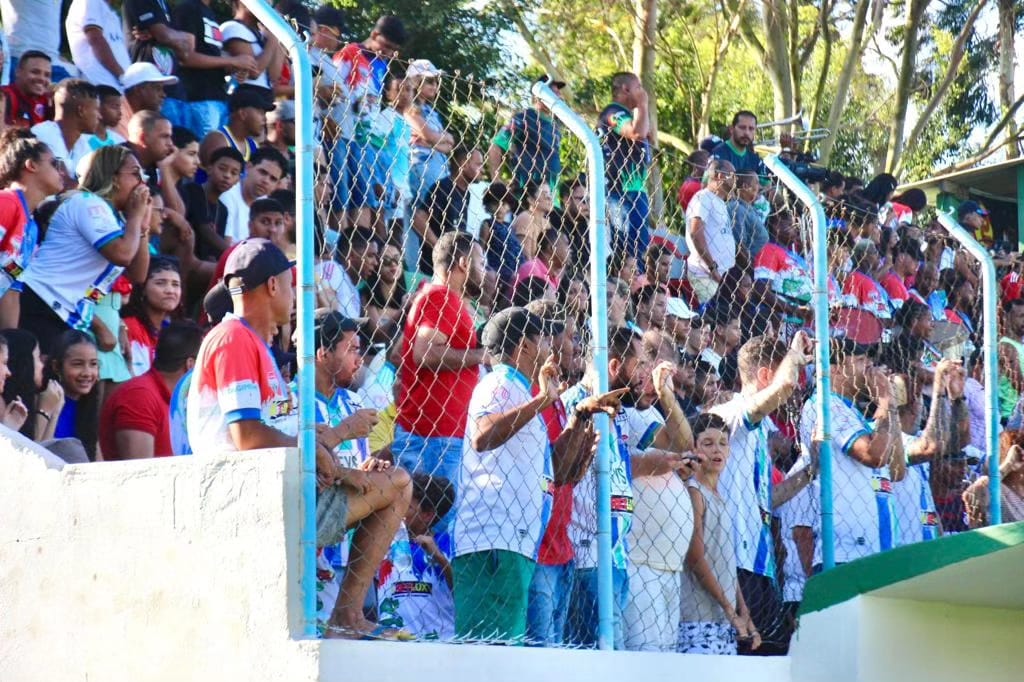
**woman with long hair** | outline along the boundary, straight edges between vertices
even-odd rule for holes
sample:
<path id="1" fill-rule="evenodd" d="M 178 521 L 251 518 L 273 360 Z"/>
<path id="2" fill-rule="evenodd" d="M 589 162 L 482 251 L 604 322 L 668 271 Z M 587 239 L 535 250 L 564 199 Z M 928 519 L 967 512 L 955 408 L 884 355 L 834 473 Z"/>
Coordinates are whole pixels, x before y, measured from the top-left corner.
<path id="1" fill-rule="evenodd" d="M 80 191 L 69 194 L 54 213 L 44 239 L 34 260 L 24 274 L 19 327 L 34 332 L 45 355 L 50 355 L 58 338 L 69 328 L 84 331 L 92 330 L 96 303 L 108 294 L 122 272 L 135 281 L 143 280 L 149 264 L 148 233 L 150 200 L 141 165 L 129 149 L 109 145 L 94 152 L 87 170 L 80 182 Z"/>
<path id="2" fill-rule="evenodd" d="M 530 181 L 525 185 L 523 199 L 523 209 L 512 222 L 511 229 L 518 239 L 522 247 L 523 259 L 528 260 L 535 258 L 539 250 L 539 243 L 542 237 L 551 227 L 549 216 L 554 206 L 553 194 L 547 183 L 538 183 Z"/>
<path id="3" fill-rule="evenodd" d="M 2 389 L 2 400 L 6 406 L 19 399 L 26 407 L 27 417 L 19 431 L 25 436 L 37 442 L 42 442 L 53 438 L 58 416 L 63 408 L 65 400 L 63 388 L 57 380 L 44 378 L 44 364 L 36 337 L 30 332 L 18 329 L 0 330 L 0 335 L 6 343 L 8 354 L 8 366 L 11 372 Z"/>
<path id="4" fill-rule="evenodd" d="M 148 273 L 145 282 L 134 285 L 128 303 L 121 312 L 129 343 L 132 375 L 139 376 L 149 370 L 154 358 L 160 331 L 171 322 L 184 318 L 182 302 L 182 282 L 177 260 L 166 256 L 151 259 Z"/>
<path id="5" fill-rule="evenodd" d="M 98 354 L 95 342 L 85 333 L 75 330 L 68 330 L 58 338 L 50 359 L 50 370 L 52 377 L 59 381 L 65 393 L 65 403 L 56 418 L 54 438 L 77 438 L 83 445 L 90 461 L 95 461 L 97 452 L 99 407 Z"/>

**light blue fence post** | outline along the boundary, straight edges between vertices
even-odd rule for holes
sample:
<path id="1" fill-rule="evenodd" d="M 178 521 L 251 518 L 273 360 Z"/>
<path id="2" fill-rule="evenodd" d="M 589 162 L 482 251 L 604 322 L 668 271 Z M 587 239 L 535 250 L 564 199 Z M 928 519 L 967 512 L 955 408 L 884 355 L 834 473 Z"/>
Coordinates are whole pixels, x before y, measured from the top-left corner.
<path id="1" fill-rule="evenodd" d="M 938 211 L 937 218 L 946 230 L 979 262 L 981 269 L 983 308 L 982 316 L 983 330 L 982 360 L 984 364 L 985 440 L 988 459 L 990 500 L 989 521 L 993 526 L 1002 523 L 999 463 L 999 451 L 998 358 L 998 337 L 997 302 L 999 294 L 994 263 L 991 254 L 948 214 Z"/>
<path id="2" fill-rule="evenodd" d="M 591 259 L 590 275 L 592 340 L 594 369 L 597 379 L 596 393 L 603 393 L 609 391 L 608 364 L 607 300 L 607 280 L 606 263 L 608 242 L 606 212 L 605 167 L 600 141 L 591 127 L 544 83 L 535 83 L 532 91 L 572 133 L 583 142 L 587 152 Z M 600 649 L 614 649 L 613 599 L 611 522 L 610 465 L 609 443 L 615 439 L 607 437 L 613 427 L 607 415 L 600 413 L 594 417 L 595 428 L 600 435 L 596 461 L 597 475 L 598 569 L 598 645 Z"/>
<path id="3" fill-rule="evenodd" d="M 296 160 L 295 194 L 297 203 L 296 224 L 299 286 L 297 312 L 297 339 L 299 407 L 299 448 L 302 460 L 303 523 L 301 540 L 303 555 L 301 584 L 303 595 L 303 635 L 308 638 L 316 638 L 316 514 L 315 431 L 315 377 L 313 335 L 313 317 L 315 305 L 313 237 L 314 214 L 313 193 L 314 180 L 313 169 L 315 151 L 313 121 L 314 96 L 311 65 L 306 47 L 282 16 L 264 0 L 242 0 L 255 16 L 285 47 L 291 61 L 295 88 Z"/>
<path id="4" fill-rule="evenodd" d="M 814 287 L 812 300 L 815 336 L 817 340 L 815 355 L 815 367 L 816 381 L 815 404 L 818 432 L 822 439 L 819 452 L 820 458 L 820 474 L 822 533 L 822 562 L 825 570 L 835 566 L 834 543 L 833 484 L 832 463 L 831 373 L 830 364 L 827 233 L 828 227 L 824 210 L 813 191 L 790 170 L 775 154 L 764 159 L 765 164 L 779 179 L 808 209 L 812 224 Z"/>

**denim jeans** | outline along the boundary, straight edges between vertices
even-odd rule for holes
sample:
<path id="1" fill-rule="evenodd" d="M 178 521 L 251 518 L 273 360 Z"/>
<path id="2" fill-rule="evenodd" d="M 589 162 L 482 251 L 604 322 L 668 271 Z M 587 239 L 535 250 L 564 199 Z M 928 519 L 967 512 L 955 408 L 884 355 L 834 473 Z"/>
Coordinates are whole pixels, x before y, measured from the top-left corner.
<path id="1" fill-rule="evenodd" d="M 609 194 L 607 206 L 609 219 L 613 229 L 613 247 L 625 247 L 627 253 L 637 259 L 638 268 L 642 273 L 644 265 L 644 256 L 651 240 L 648 222 L 650 211 L 648 195 L 644 192 L 626 192 L 620 195 Z"/>
<path id="2" fill-rule="evenodd" d="M 208 133 L 218 129 L 227 120 L 228 114 L 227 103 L 219 100 L 211 100 L 207 101 L 196 101 L 187 103 L 189 127 L 196 136 L 202 141 Z"/>
<path id="3" fill-rule="evenodd" d="M 171 98 L 166 98 L 161 109 L 161 113 L 171 122 L 172 126 L 183 127 L 190 127 L 190 121 L 189 103 L 182 100 Z"/>
<path id="4" fill-rule="evenodd" d="M 597 568 L 576 569 L 568 613 L 568 622 L 566 626 L 566 640 L 569 645 L 581 648 L 596 648 L 598 641 L 598 607 Z M 629 583 L 627 569 L 613 568 L 613 601 L 614 649 L 624 650 L 623 615 L 629 597 Z"/>
<path id="5" fill-rule="evenodd" d="M 537 565 L 530 585 L 527 618 L 527 644 L 538 646 L 559 646 L 565 641 L 565 622 L 574 580 L 575 568 L 574 560 L 561 565 Z"/>
<path id="6" fill-rule="evenodd" d="M 417 436 L 396 425 L 392 451 L 399 465 L 411 473 L 423 473 L 447 478 L 455 488 L 457 501 L 462 457 L 462 438 Z M 434 530 L 450 530 L 455 516 L 455 507 L 438 523 Z"/>

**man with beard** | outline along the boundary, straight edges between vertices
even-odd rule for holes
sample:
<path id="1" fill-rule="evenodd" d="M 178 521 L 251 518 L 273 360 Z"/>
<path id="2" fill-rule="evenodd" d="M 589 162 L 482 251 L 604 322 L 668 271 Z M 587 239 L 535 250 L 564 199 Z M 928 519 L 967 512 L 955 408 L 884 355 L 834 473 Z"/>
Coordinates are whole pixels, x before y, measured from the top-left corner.
<path id="1" fill-rule="evenodd" d="M 756 172 L 764 184 L 767 180 L 767 172 L 761 159 L 754 149 L 754 141 L 757 129 L 757 116 L 752 112 L 743 110 L 735 113 L 730 130 L 730 138 L 715 147 L 712 153 L 712 158 L 731 163 L 737 173 L 749 171 Z"/>
<path id="2" fill-rule="evenodd" d="M 157 166 L 175 152 L 172 135 L 171 121 L 159 113 L 150 111 L 140 111 L 133 115 L 129 122 L 127 147 L 133 151 L 148 179 L 148 183 L 151 189 L 160 187 L 161 178 Z"/>
<path id="3" fill-rule="evenodd" d="M 458 479 L 470 400 L 479 377 L 479 365 L 485 361 L 486 351 L 478 345 L 472 302 L 481 292 L 485 273 L 483 250 L 470 234 L 452 230 L 441 235 L 434 246 L 432 254 L 435 273 L 432 281 L 422 286 L 411 303 L 405 325 L 398 379 L 401 389 L 396 401 L 397 413 L 393 451 L 402 467 L 409 471 L 443 476 L 454 483 Z"/>
<path id="4" fill-rule="evenodd" d="M 52 69 L 51 58 L 44 53 L 36 50 L 28 50 L 21 55 L 14 73 L 13 83 L 0 87 L 0 93 L 4 102 L 4 124 L 8 126 L 28 128 L 50 119 L 53 113 L 52 97 L 50 93 Z"/>

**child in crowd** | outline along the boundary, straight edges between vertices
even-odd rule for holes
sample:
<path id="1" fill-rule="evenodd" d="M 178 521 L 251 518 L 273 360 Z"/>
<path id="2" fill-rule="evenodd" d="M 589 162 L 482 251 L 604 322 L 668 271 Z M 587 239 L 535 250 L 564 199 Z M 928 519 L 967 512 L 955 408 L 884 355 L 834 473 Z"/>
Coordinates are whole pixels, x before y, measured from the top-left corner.
<path id="1" fill-rule="evenodd" d="M 64 392 L 65 402 L 59 414 L 54 416 L 56 423 L 54 438 L 77 438 L 83 445 L 91 462 L 97 459 L 99 396 L 99 362 L 97 346 L 89 336 L 77 330 L 68 330 L 58 338 L 52 357 L 50 369 L 53 377 L 59 381 Z"/>

